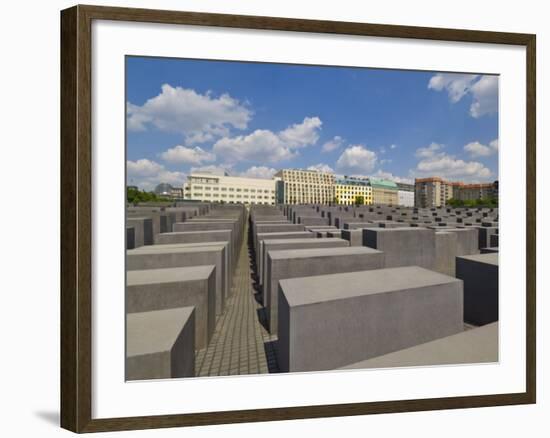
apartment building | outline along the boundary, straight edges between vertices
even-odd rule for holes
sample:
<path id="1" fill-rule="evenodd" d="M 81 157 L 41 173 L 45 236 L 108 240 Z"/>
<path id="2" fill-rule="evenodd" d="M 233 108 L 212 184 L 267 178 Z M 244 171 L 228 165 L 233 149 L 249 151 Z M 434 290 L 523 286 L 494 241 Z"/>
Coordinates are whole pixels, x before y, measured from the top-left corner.
<path id="1" fill-rule="evenodd" d="M 368 205 L 373 204 L 373 191 L 369 181 L 367 180 L 349 177 L 344 177 L 344 178 L 336 180 L 335 189 L 335 203 L 346 205 L 351 205 L 355 204 L 357 198 L 361 196 L 363 204 Z"/>
<path id="2" fill-rule="evenodd" d="M 335 176 L 331 173 L 314 170 L 290 169 L 283 169 L 275 174 L 275 178 L 279 180 L 276 184 L 277 188 L 277 203 L 294 204 L 314 203 L 327 204 L 333 202 L 335 194 Z"/>
<path id="3" fill-rule="evenodd" d="M 462 182 L 450 182 L 438 177 L 432 177 L 430 178 L 423 178 L 415 179 L 415 205 L 422 208 L 437 207 L 442 207 L 446 206 L 449 199 L 467 200 L 488 199 L 498 199 L 498 181 L 491 183 L 484 183 L 466 184 Z"/>
<path id="4" fill-rule="evenodd" d="M 226 175 L 217 175 L 205 172 L 203 173 L 193 173 L 188 176 L 188 181 L 183 185 L 184 198 L 190 200 L 195 200 L 209 202 L 239 203 L 248 204 L 264 204 L 275 205 L 275 187 L 276 181 L 273 179 L 268 179 L 237 177 Z"/>

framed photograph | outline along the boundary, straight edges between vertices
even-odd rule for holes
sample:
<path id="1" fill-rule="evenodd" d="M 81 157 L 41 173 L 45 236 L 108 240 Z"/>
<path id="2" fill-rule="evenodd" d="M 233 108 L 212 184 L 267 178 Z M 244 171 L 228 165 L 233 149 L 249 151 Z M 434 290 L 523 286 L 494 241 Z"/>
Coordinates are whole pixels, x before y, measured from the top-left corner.
<path id="1" fill-rule="evenodd" d="M 535 167 L 535 35 L 436 28 L 88 6 L 77 6 L 61 11 L 61 426 L 76 433 L 523 404 L 536 402 Z"/>

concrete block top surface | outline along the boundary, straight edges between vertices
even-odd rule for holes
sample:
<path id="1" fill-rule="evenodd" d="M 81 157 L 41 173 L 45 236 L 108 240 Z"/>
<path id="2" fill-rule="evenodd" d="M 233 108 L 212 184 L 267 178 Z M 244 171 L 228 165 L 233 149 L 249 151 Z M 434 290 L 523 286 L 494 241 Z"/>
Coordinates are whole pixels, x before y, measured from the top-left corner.
<path id="1" fill-rule="evenodd" d="M 226 246 L 223 244 L 218 242 L 217 245 L 197 245 L 186 247 L 179 246 L 167 248 L 156 248 L 153 250 L 146 250 L 140 251 L 141 247 L 136 249 L 130 250 L 127 251 L 127 255 L 131 256 L 134 255 L 155 254 L 174 253 L 191 253 L 214 252 L 218 252 Z M 157 245 L 161 247 L 169 245 L 167 245 Z"/>
<path id="2" fill-rule="evenodd" d="M 176 249 L 205 248 L 211 248 L 220 249 L 225 247 L 229 243 L 222 241 L 215 241 L 211 242 L 183 243 L 153 245 L 145 246 L 133 249 L 127 250 L 127 255 L 136 254 L 142 254 L 158 252 L 175 252 Z"/>
<path id="3" fill-rule="evenodd" d="M 129 271 L 127 273 L 127 286 L 153 284 L 182 282 L 189 281 L 204 280 L 208 278 L 216 267 L 213 265 L 205 265 L 201 266 L 157 269 Z"/>
<path id="4" fill-rule="evenodd" d="M 474 255 L 462 256 L 457 257 L 457 259 L 462 259 L 480 263 L 490 264 L 493 265 L 498 266 L 498 257 L 499 257 L 498 253 L 489 253 L 485 254 L 478 254 Z"/>
<path id="5" fill-rule="evenodd" d="M 297 244 L 308 244 L 314 245 L 318 242 L 327 242 L 331 243 L 340 241 L 344 244 L 350 244 L 347 240 L 339 238 L 318 238 L 314 239 L 308 238 L 300 238 L 296 239 L 263 239 L 264 245 L 274 245 Z"/>
<path id="6" fill-rule="evenodd" d="M 312 258 L 340 256 L 353 255 L 376 254 L 380 254 L 383 252 L 367 247 L 349 247 L 320 248 L 303 249 L 281 250 L 270 250 L 269 254 L 272 260 L 289 259 Z"/>
<path id="7" fill-rule="evenodd" d="M 191 317 L 194 311 L 194 306 L 128 314 L 126 321 L 127 331 L 133 335 L 126 337 L 126 352 L 127 356 L 133 356 L 149 354 L 170 350 L 178 337 L 182 329 Z"/>
<path id="8" fill-rule="evenodd" d="M 257 236 L 258 239 L 262 240 L 271 236 L 273 237 L 290 235 L 291 236 L 311 236 L 312 234 L 311 232 L 307 231 L 290 231 L 288 232 L 278 232 L 262 233 L 258 233 Z"/>
<path id="9" fill-rule="evenodd" d="M 423 268 L 416 266 L 391 268 L 307 277 L 280 280 L 280 286 L 291 306 L 296 306 L 344 299 L 352 297 L 377 294 L 394 291 L 457 283 L 462 284 L 461 280 Z"/>
<path id="10" fill-rule="evenodd" d="M 190 231 L 182 231 L 172 232 L 162 233 L 162 236 L 179 235 L 198 235 L 207 233 L 210 234 L 216 234 L 222 235 L 223 233 L 227 233 L 227 231 L 233 231 L 229 229 L 226 230 L 224 229 L 222 230 L 212 230 Z"/>
<path id="11" fill-rule="evenodd" d="M 468 363 L 489 363 L 498 361 L 498 322 L 496 322 L 412 347 L 345 366 L 341 369 L 350 369 L 396 367 L 421 366 Z"/>
<path id="12" fill-rule="evenodd" d="M 402 226 L 404 227 L 386 228 L 381 227 L 379 228 L 364 228 L 370 232 L 385 233 L 389 233 L 393 234 L 397 232 L 402 232 L 417 233 L 420 231 L 429 231 L 433 232 L 434 231 L 427 228 L 421 227 L 416 227 Z"/>

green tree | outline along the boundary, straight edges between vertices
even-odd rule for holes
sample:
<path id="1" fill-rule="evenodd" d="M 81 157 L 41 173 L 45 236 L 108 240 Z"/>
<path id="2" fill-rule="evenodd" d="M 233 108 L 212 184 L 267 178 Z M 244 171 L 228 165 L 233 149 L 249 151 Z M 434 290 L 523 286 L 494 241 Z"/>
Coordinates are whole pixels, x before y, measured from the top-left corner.
<path id="1" fill-rule="evenodd" d="M 364 205 L 365 201 L 364 196 L 360 195 L 357 195 L 355 198 L 355 205 Z"/>

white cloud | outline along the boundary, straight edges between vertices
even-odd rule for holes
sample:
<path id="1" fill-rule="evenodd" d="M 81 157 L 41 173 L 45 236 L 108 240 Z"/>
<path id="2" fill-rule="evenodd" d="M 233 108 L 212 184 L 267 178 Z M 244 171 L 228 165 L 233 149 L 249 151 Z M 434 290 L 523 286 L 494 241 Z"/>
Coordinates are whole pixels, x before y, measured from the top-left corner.
<path id="1" fill-rule="evenodd" d="M 472 86 L 471 90 L 474 100 L 470 108 L 471 117 L 478 118 L 486 114 L 491 114 L 498 111 L 498 76 L 483 76 Z"/>
<path id="2" fill-rule="evenodd" d="M 498 77 L 490 75 L 453 74 L 451 73 L 438 73 L 429 80 L 428 88 L 438 91 L 446 90 L 451 102 L 456 103 L 469 93 L 472 97 L 472 102 L 470 108 L 470 115 L 476 119 L 486 114 L 491 114 L 498 111 Z"/>
<path id="3" fill-rule="evenodd" d="M 271 179 L 278 170 L 264 166 L 253 166 L 245 171 L 240 173 L 240 176 L 244 177 L 255 178 Z"/>
<path id="4" fill-rule="evenodd" d="M 312 165 L 307 168 L 307 170 L 312 170 L 319 171 L 323 172 L 334 173 L 334 171 L 328 164 L 322 163 L 317 163 L 319 164 Z"/>
<path id="5" fill-rule="evenodd" d="M 160 164 L 150 160 L 146 159 L 140 159 L 136 161 L 127 160 L 127 174 L 130 176 L 143 177 L 147 177 L 155 175 L 159 173 L 164 167 Z"/>
<path id="6" fill-rule="evenodd" d="M 417 149 L 415 153 L 415 156 L 419 158 L 428 158 L 433 157 L 440 153 L 439 151 L 444 147 L 443 145 L 436 143 L 431 143 L 429 146 Z"/>
<path id="7" fill-rule="evenodd" d="M 343 138 L 339 136 L 335 136 L 330 140 L 323 144 L 322 148 L 322 152 L 326 153 L 334 151 L 338 149 L 342 146 L 344 142 Z"/>
<path id="8" fill-rule="evenodd" d="M 390 149 L 394 149 L 398 147 L 396 146 L 398 145 L 392 144 L 390 145 Z"/>
<path id="9" fill-rule="evenodd" d="M 127 160 L 127 180 L 128 184 L 135 185 L 141 189 L 151 191 L 160 183 L 168 183 L 174 186 L 181 187 L 186 179 L 186 175 L 181 172 L 167 170 L 163 165 L 147 159 L 140 159 L 136 161 Z"/>
<path id="10" fill-rule="evenodd" d="M 209 152 L 199 147 L 191 148 L 179 145 L 167 150 L 160 154 L 160 157 L 164 160 L 171 163 L 184 163 L 198 165 L 204 162 L 214 161 L 216 159 L 215 154 Z"/>
<path id="11" fill-rule="evenodd" d="M 479 141 L 469 143 L 464 146 L 464 151 L 468 153 L 472 157 L 484 157 L 492 155 L 498 151 L 498 138 L 489 143 L 489 145 L 484 145 L 478 142 Z"/>
<path id="12" fill-rule="evenodd" d="M 132 131 L 144 131 L 152 126 L 162 131 L 182 133 L 186 138 L 187 143 L 199 143 L 213 140 L 218 137 L 229 134 L 230 128 L 245 129 L 250 121 L 252 112 L 238 100 L 227 94 L 223 94 L 218 97 L 213 96 L 210 92 L 203 94 L 198 93 L 194 90 L 163 84 L 159 95 L 149 99 L 141 106 L 127 102 L 127 128 Z"/>
<path id="13" fill-rule="evenodd" d="M 338 170 L 347 174 L 361 174 L 370 173 L 375 168 L 377 161 L 377 155 L 375 152 L 368 149 L 362 145 L 353 145 L 346 148 L 337 161 L 336 166 Z"/>
<path id="14" fill-rule="evenodd" d="M 390 172 L 386 172 L 379 169 L 376 173 L 372 174 L 372 176 L 378 178 L 391 180 L 392 181 L 401 183 L 414 184 L 414 179 L 411 178 L 401 177 L 395 175 Z"/>
<path id="15" fill-rule="evenodd" d="M 294 124 L 279 133 L 280 139 L 290 148 L 299 148 L 311 145 L 316 143 L 319 137 L 319 131 L 323 122 L 317 117 L 306 117 L 301 124 Z"/>
<path id="16" fill-rule="evenodd" d="M 301 124 L 295 124 L 279 133 L 275 133 L 269 130 L 259 129 L 250 134 L 233 137 L 226 137 L 219 140 L 213 145 L 213 152 L 227 163 L 233 164 L 243 161 L 255 161 L 273 163 L 291 159 L 299 154 L 294 150 L 317 142 L 318 136 L 318 132 L 322 123 L 317 117 L 309 118 L 307 116 Z"/>
<path id="17" fill-rule="evenodd" d="M 411 175 L 415 177 L 426 177 L 437 176 L 449 179 L 460 179 L 466 181 L 479 181 L 487 179 L 492 176 L 492 172 L 480 162 L 474 161 L 465 161 L 444 153 L 432 157 L 423 159 L 417 163 L 416 169 L 411 170 Z"/>

